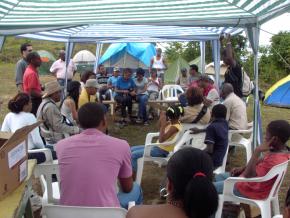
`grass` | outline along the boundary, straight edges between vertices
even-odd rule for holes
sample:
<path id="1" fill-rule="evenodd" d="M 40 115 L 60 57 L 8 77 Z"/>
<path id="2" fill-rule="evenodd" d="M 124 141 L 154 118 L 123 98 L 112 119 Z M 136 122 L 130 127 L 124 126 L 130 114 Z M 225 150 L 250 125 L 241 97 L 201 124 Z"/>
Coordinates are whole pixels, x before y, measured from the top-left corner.
<path id="1" fill-rule="evenodd" d="M 146 163 L 143 176 L 142 185 L 144 195 L 145 203 L 149 204 L 154 203 L 158 203 L 159 199 L 159 185 L 164 174 L 166 168 L 158 168 L 154 163 Z M 146 134 L 149 132 L 156 132 L 157 130 L 155 121 L 148 126 L 134 125 L 127 126 L 121 129 L 110 121 L 110 126 L 109 130 L 110 134 L 116 137 L 124 139 L 128 141 L 130 145 L 144 145 Z M 4 102 L 0 110 L 0 124 L 3 120 L 5 115 L 8 111 L 7 106 L 8 100 L 17 93 L 15 85 L 14 78 L 14 72 L 15 64 L 2 63 L 0 66 L 0 88 L 1 98 Z M 271 121 L 277 119 L 283 119 L 290 122 L 290 110 L 288 109 L 263 106 L 261 107 L 262 114 L 262 123 L 264 132 L 267 124 Z M 242 149 L 238 149 L 234 156 L 230 156 L 229 160 L 230 164 L 227 168 L 229 169 L 235 166 L 241 166 L 245 164 L 245 153 Z M 284 204 L 285 195 L 289 187 L 290 175 L 290 169 L 289 169 L 279 194 L 281 208 L 283 208 Z M 41 76 L 40 79 L 42 84 L 54 78 L 50 76 Z M 249 120 L 252 120 L 253 109 L 251 101 L 248 110 Z"/>

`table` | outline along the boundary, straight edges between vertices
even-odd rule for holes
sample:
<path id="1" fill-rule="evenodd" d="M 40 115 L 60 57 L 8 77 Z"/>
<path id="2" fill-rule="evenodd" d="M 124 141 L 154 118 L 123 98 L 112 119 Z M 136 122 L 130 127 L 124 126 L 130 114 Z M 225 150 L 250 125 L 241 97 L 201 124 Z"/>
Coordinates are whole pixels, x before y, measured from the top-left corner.
<path id="1" fill-rule="evenodd" d="M 27 218 L 28 217 L 33 217 L 33 213 L 31 209 L 30 200 L 30 190 L 32 186 L 32 176 L 34 169 L 36 165 L 36 160 L 32 159 L 33 160 L 28 160 L 28 175 L 24 182 L 15 190 L 8 196 L 2 200 L 0 202 L 0 217 L 3 218 L 21 218 L 25 214 Z"/>

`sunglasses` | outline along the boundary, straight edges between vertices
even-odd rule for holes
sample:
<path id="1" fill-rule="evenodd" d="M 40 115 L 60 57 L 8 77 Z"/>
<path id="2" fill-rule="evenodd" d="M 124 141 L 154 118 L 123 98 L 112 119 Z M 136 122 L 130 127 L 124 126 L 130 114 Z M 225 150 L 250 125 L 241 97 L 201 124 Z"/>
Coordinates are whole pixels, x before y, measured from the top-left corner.
<path id="1" fill-rule="evenodd" d="M 30 49 L 32 50 L 27 50 L 28 52 L 32 52 L 34 50 Z"/>

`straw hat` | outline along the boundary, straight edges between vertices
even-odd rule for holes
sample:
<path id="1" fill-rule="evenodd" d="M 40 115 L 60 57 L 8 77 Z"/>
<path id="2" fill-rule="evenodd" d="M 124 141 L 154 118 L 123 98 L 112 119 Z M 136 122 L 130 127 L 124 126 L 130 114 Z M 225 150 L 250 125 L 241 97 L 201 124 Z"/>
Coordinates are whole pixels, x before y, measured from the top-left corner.
<path id="1" fill-rule="evenodd" d="M 88 88 L 99 88 L 99 85 L 96 79 L 88 79 L 86 82 L 85 87 Z"/>
<path id="2" fill-rule="evenodd" d="M 63 89 L 59 84 L 57 81 L 52 81 L 47 83 L 46 82 L 45 87 L 42 98 L 46 98 L 52 94 L 56 93 L 57 92 L 62 90 Z"/>

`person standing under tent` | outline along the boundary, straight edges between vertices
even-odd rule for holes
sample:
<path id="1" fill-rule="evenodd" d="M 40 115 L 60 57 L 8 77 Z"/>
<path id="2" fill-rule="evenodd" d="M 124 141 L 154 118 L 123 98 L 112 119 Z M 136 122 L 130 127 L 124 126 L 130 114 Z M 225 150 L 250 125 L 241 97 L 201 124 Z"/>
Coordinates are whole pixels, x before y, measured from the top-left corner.
<path id="1" fill-rule="evenodd" d="M 120 69 L 118 67 L 114 67 L 113 71 L 113 75 L 109 77 L 108 82 L 108 88 L 112 90 L 112 94 L 114 98 L 116 94 L 115 92 L 117 81 L 120 75 L 119 76 L 120 72 Z"/>
<path id="2" fill-rule="evenodd" d="M 110 93 L 107 85 L 110 75 L 109 76 L 103 64 L 99 65 L 99 70 L 96 76 L 97 81 L 100 87 L 99 90 L 100 98 L 100 102 L 102 102 L 104 100 L 111 100 L 110 97 Z"/>
<path id="3" fill-rule="evenodd" d="M 243 81 L 242 76 L 243 78 L 242 72 L 242 68 L 241 66 L 235 58 L 233 49 L 231 43 L 230 35 L 228 34 L 226 38 L 226 47 L 222 52 L 222 59 L 224 63 L 228 66 L 228 68 L 225 74 L 225 78 L 224 82 L 226 83 L 230 83 L 233 87 L 234 88 L 234 92 L 238 97 L 242 98 L 243 96 L 242 88 L 243 84 Z M 223 38 L 220 39 L 223 40 Z"/>
<path id="4" fill-rule="evenodd" d="M 27 55 L 27 61 L 29 64 L 26 69 L 23 76 L 23 91 L 28 94 L 29 94 L 32 102 L 32 108 L 31 113 L 35 114 L 36 115 L 37 110 L 42 101 L 41 88 L 42 90 L 37 69 L 42 64 L 41 59 L 38 53 L 36 52 L 32 52 Z"/>
<path id="5" fill-rule="evenodd" d="M 26 69 L 28 65 L 27 59 L 27 55 L 31 52 L 33 51 L 32 46 L 32 45 L 28 43 L 25 43 L 21 45 L 20 50 L 22 57 L 23 58 L 19 60 L 16 65 L 15 79 L 17 88 L 19 92 L 23 92 L 23 76 Z"/>
<path id="6" fill-rule="evenodd" d="M 150 72 L 152 68 L 158 69 L 157 70 L 157 74 L 158 76 L 161 80 L 164 85 L 164 72 L 167 68 L 166 60 L 162 56 L 162 50 L 161 48 L 157 48 L 156 52 L 156 56 L 155 56 L 151 59 L 150 66 Z"/>
<path id="7" fill-rule="evenodd" d="M 50 69 L 50 72 L 56 77 L 58 82 L 59 82 L 60 86 L 64 87 L 65 86 L 66 72 L 67 74 L 67 82 L 70 83 L 73 77 L 76 72 L 77 68 L 74 63 L 72 59 L 70 60 L 68 65 L 67 72 L 66 71 L 65 52 L 64 50 L 60 50 L 59 55 L 59 59 L 55 61 L 52 65 Z"/>

